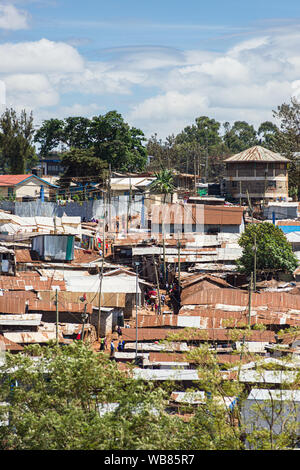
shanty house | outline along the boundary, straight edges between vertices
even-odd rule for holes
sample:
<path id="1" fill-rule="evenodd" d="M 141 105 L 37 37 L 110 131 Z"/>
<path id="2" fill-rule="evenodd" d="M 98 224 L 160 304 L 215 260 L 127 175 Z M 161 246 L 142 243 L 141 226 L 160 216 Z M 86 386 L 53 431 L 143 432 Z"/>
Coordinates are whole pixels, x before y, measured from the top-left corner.
<path id="1" fill-rule="evenodd" d="M 190 233 L 215 234 L 220 233 L 239 234 L 244 231 L 244 219 L 243 215 L 244 211 L 243 207 L 233 206 L 220 206 L 193 204 L 163 204 L 152 206 L 151 223 L 151 230 L 152 234 L 163 233 L 167 234 Z"/>
<path id="2" fill-rule="evenodd" d="M 288 201 L 288 172 L 287 168 L 289 160 L 281 155 L 273 152 L 260 146 L 255 146 L 230 157 L 225 160 L 226 168 L 225 185 L 226 183 L 226 195 L 236 200 L 248 201 L 248 195 L 251 200 L 264 201 Z"/>
<path id="3" fill-rule="evenodd" d="M 18 201 L 40 199 L 44 200 L 48 200 L 53 199 L 56 193 L 57 186 L 52 184 L 41 178 L 35 175 L 0 175 L 0 195 L 5 198 L 13 198 Z"/>

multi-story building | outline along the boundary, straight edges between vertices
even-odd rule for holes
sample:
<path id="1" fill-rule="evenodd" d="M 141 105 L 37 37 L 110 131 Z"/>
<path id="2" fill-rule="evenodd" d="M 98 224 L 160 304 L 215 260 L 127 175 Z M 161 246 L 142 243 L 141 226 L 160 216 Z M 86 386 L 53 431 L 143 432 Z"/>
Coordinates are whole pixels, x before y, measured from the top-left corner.
<path id="1" fill-rule="evenodd" d="M 236 200 L 247 201 L 249 195 L 250 200 L 259 201 L 288 201 L 288 173 L 287 168 L 289 160 L 278 153 L 273 152 L 260 146 L 254 146 L 225 160 L 226 168 L 226 175 L 225 179 L 226 195 Z"/>

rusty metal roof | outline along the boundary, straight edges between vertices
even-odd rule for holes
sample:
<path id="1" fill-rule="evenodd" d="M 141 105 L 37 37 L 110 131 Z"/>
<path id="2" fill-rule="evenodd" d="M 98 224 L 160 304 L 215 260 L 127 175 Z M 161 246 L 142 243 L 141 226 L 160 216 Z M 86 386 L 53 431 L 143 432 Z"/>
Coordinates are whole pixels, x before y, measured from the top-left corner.
<path id="1" fill-rule="evenodd" d="M 234 155 L 226 159 L 225 158 L 225 162 L 251 162 L 255 161 L 260 162 L 289 162 L 289 160 L 278 153 L 273 152 L 263 147 L 259 146 L 254 146 L 244 151 Z"/>
<path id="2" fill-rule="evenodd" d="M 235 341 L 241 341 L 245 333 L 241 330 L 237 330 L 220 328 L 210 329 L 199 329 L 189 328 L 178 330 L 171 330 L 155 328 L 143 328 L 138 330 L 138 341 L 155 341 L 164 340 L 168 338 L 175 341 Z M 272 331 L 262 331 L 252 330 L 250 335 L 246 333 L 246 341 L 257 342 L 275 342 L 275 333 Z M 136 337 L 136 328 L 124 328 L 122 331 L 122 339 L 128 342 L 131 341 L 135 341 Z"/>
<path id="3" fill-rule="evenodd" d="M 18 344 L 10 340 L 2 335 L 0 335 L 0 345 L 1 343 L 4 347 L 6 351 L 22 351 L 24 348 Z"/>
<path id="4" fill-rule="evenodd" d="M 177 327 L 177 316 L 175 315 L 170 315 L 164 314 L 166 315 L 139 315 L 138 318 L 138 327 L 146 328 L 153 327 L 157 327 L 170 326 Z"/>
<path id="5" fill-rule="evenodd" d="M 201 305 L 210 306 L 216 308 L 216 305 L 239 306 L 244 307 L 248 306 L 249 300 L 248 292 L 237 289 L 229 289 L 221 288 L 219 289 L 213 289 L 197 292 L 188 296 L 182 300 L 182 305 Z M 300 310 L 300 298 L 296 295 L 290 294 L 286 292 L 264 292 L 252 294 L 252 307 L 267 307 L 270 309 L 275 308 L 280 308 L 284 311 L 290 309 Z"/>
<path id="6" fill-rule="evenodd" d="M 185 315 L 190 316 L 199 316 L 201 328 L 234 328 L 242 327 L 248 324 L 249 317 L 248 310 L 240 311 L 227 311 L 202 307 L 197 308 L 192 311 L 183 307 L 182 307 L 179 312 L 180 317 Z M 291 312 L 274 311 L 267 309 L 259 311 L 252 310 L 251 313 L 250 322 L 252 326 L 257 324 L 281 326 L 285 325 L 296 326 L 300 326 L 300 318 L 299 313 L 293 312 L 291 309 Z"/>
<path id="7" fill-rule="evenodd" d="M 33 274 L 31 278 L 29 275 L 22 277 L 21 275 L 13 277 L 11 276 L 0 276 L 0 289 L 5 290 L 17 291 L 18 290 L 23 291 L 27 290 L 44 291 L 52 290 L 57 287 L 61 290 L 66 290 L 66 286 L 64 281 L 60 280 L 55 280 L 50 278 L 46 280 L 42 280 Z"/>
<path id="8" fill-rule="evenodd" d="M 56 307 L 55 302 L 35 300 L 36 301 L 29 301 L 28 307 L 28 311 L 33 312 L 33 311 L 38 312 L 52 312 L 56 311 Z M 83 313 L 85 308 L 85 304 L 82 302 L 75 303 L 63 301 L 59 301 L 59 312 Z M 93 312 L 92 308 L 92 304 L 86 304 L 86 309 L 86 313 L 91 314 Z"/>
<path id="9" fill-rule="evenodd" d="M 239 206 L 200 205 L 198 204 L 169 204 L 165 205 L 154 205 L 152 209 L 152 217 L 151 215 L 152 224 L 184 224 L 189 225 L 193 224 L 204 225 L 241 225 L 243 218 L 244 208 Z"/>
<path id="10" fill-rule="evenodd" d="M 13 297 L 4 295 L 0 297 L 0 313 L 5 314 L 24 314 L 26 310 L 26 304 L 24 298 Z"/>

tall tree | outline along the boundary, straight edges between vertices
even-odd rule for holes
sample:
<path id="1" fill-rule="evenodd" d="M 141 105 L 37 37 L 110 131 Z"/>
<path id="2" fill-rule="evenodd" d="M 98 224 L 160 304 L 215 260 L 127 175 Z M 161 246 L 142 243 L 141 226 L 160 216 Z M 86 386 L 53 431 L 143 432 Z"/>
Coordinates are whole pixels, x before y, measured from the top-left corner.
<path id="1" fill-rule="evenodd" d="M 35 134 L 34 139 L 35 142 L 40 144 L 40 153 L 42 157 L 46 157 L 49 153 L 55 149 L 63 142 L 64 138 L 64 134 L 65 124 L 63 120 L 58 119 L 54 119 L 44 120 L 42 125 Z"/>
<path id="2" fill-rule="evenodd" d="M 33 145 L 33 136 L 34 132 L 32 111 L 29 115 L 23 109 L 18 117 L 17 112 L 12 108 L 5 111 L 0 118 L 0 142 L 2 161 L 3 170 L 12 174 L 25 174 L 26 166 L 27 161 L 34 158 L 35 152 Z"/>
<path id="3" fill-rule="evenodd" d="M 223 143 L 219 133 L 220 129 L 220 123 L 217 121 L 206 116 L 202 116 L 195 119 L 195 125 L 185 127 L 183 131 L 177 135 L 175 140 L 176 144 L 185 144 L 187 149 L 189 144 L 193 144 L 194 149 L 193 153 L 202 167 L 202 174 L 205 178 L 206 181 L 217 180 L 223 173 L 223 164 L 216 160 L 216 155 L 222 158 L 228 152 Z"/>
<path id="4" fill-rule="evenodd" d="M 277 140 L 279 152 L 291 161 L 289 165 L 289 191 L 292 195 L 296 193 L 300 198 L 300 104 L 294 97 L 289 104 L 285 103 L 277 107 L 277 111 L 273 111 L 274 117 L 279 120 L 280 126 L 280 132 Z"/>
<path id="5" fill-rule="evenodd" d="M 235 121 L 232 127 L 227 121 L 224 125 L 224 130 L 225 130 L 223 138 L 224 142 L 228 148 L 232 153 L 238 153 L 243 151 L 257 144 L 258 142 L 257 138 L 257 134 L 253 126 L 249 124 L 245 121 Z"/>
<path id="6" fill-rule="evenodd" d="M 140 171 L 144 169 L 147 161 L 147 151 L 142 142 L 146 140 L 141 130 L 130 126 L 125 122 L 122 116 L 115 111 L 111 111 L 103 115 L 92 117 L 90 129 L 90 136 L 92 143 L 99 158 L 110 164 L 113 170 L 126 171 Z"/>
<path id="7" fill-rule="evenodd" d="M 62 138 L 64 143 L 70 148 L 72 147 L 80 149 L 85 149 L 91 146 L 90 135 L 89 137 L 90 127 L 90 119 L 83 117 L 69 117 L 64 120 L 64 124 L 62 134 Z"/>
<path id="8" fill-rule="evenodd" d="M 277 152 L 280 150 L 278 148 L 279 142 L 278 143 L 280 131 L 279 128 L 274 123 L 269 121 L 264 121 L 259 127 L 257 133 L 259 140 L 259 144 L 264 147 L 272 151 Z"/>

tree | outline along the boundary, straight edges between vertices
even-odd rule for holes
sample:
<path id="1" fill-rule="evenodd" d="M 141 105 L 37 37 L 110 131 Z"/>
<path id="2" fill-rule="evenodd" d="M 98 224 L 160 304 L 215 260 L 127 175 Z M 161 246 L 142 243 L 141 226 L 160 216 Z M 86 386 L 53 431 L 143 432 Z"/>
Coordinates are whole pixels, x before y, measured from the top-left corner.
<path id="1" fill-rule="evenodd" d="M 163 194 L 164 196 L 163 202 L 165 203 L 166 201 L 166 197 L 169 193 L 172 197 L 173 192 L 174 194 L 175 187 L 173 183 L 173 174 L 171 170 L 164 169 L 159 172 L 155 174 L 156 179 L 150 184 L 150 192 L 156 193 L 159 194 Z"/>
<path id="2" fill-rule="evenodd" d="M 238 243 L 243 249 L 243 253 L 237 262 L 238 269 L 248 275 L 254 270 L 254 253 L 255 238 L 256 236 L 256 264 L 257 272 L 268 274 L 276 271 L 293 272 L 298 265 L 298 261 L 292 250 L 291 244 L 287 241 L 286 237 L 280 228 L 267 222 L 256 224 L 251 224 L 247 225 L 245 230 L 239 239 Z"/>
<path id="3" fill-rule="evenodd" d="M 42 125 L 35 134 L 34 139 L 35 142 L 40 144 L 40 153 L 42 157 L 45 157 L 62 143 L 64 139 L 64 135 L 65 125 L 64 121 L 59 119 L 50 119 L 43 121 Z"/>
<path id="4" fill-rule="evenodd" d="M 279 143 L 278 142 L 280 130 L 279 129 L 275 124 L 269 121 L 265 121 L 260 125 L 257 132 L 259 139 L 259 145 L 260 145 L 272 151 L 277 152 L 279 151 L 278 147 Z"/>
<path id="5" fill-rule="evenodd" d="M 91 144 L 95 149 L 97 156 L 111 165 L 112 170 L 127 171 L 140 171 L 144 169 L 147 159 L 147 151 L 142 142 L 146 140 L 141 130 L 130 126 L 125 122 L 122 116 L 115 111 L 110 111 L 104 115 L 97 116 L 92 118 L 90 126 L 90 134 Z"/>
<path id="6" fill-rule="evenodd" d="M 202 170 L 198 172 L 204 176 L 205 176 L 206 181 L 211 180 L 217 181 L 223 174 L 224 167 L 223 164 L 223 157 L 228 156 L 228 150 L 223 143 L 219 131 L 221 126 L 219 122 L 206 116 L 202 116 L 195 119 L 196 124 L 185 127 L 183 131 L 176 136 L 175 141 L 176 145 L 181 144 L 185 144 L 185 149 L 190 155 L 192 151 L 188 151 L 189 144 L 194 146 L 193 156 L 198 160 L 198 167 L 201 166 Z M 185 152 L 184 159 L 186 161 L 187 154 Z"/>
<path id="7" fill-rule="evenodd" d="M 289 190 L 292 194 L 296 192 L 300 197 L 300 161 L 299 157 L 300 147 L 300 104 L 296 98 L 292 98 L 290 104 L 284 103 L 277 107 L 277 111 L 273 111 L 274 117 L 280 121 L 280 130 L 277 141 L 278 147 L 278 152 L 283 155 L 291 161 L 288 168 L 289 176 Z"/>
<path id="8" fill-rule="evenodd" d="M 31 112 L 28 116 L 25 110 L 21 111 L 20 116 L 18 116 L 15 110 L 11 108 L 5 111 L 0 118 L 0 144 L 3 170 L 12 174 L 24 174 L 25 172 L 27 161 L 35 161 L 35 152 L 32 141 L 34 131 L 33 124 L 33 116 Z"/>
<path id="9" fill-rule="evenodd" d="M 69 117 L 64 120 L 64 124 L 62 134 L 62 139 L 65 144 L 70 148 L 85 149 L 91 147 L 91 142 L 89 134 L 90 130 L 90 119 L 83 117 Z"/>
<path id="10" fill-rule="evenodd" d="M 64 174 L 60 177 L 59 182 L 60 187 L 64 190 L 69 189 L 71 182 L 76 182 L 85 186 L 85 192 L 89 191 L 91 181 L 97 181 L 101 182 L 107 175 L 107 170 L 108 166 L 106 162 L 100 159 L 93 148 L 84 149 L 72 148 L 61 156 L 61 165 L 65 168 Z M 82 186 L 82 193 L 84 190 Z"/>
<path id="11" fill-rule="evenodd" d="M 232 153 L 239 153 L 253 146 L 257 145 L 257 134 L 253 126 L 244 121 L 236 121 L 231 128 L 230 125 L 227 121 L 224 125 L 225 132 L 223 138 L 224 142 L 228 148 Z"/>

